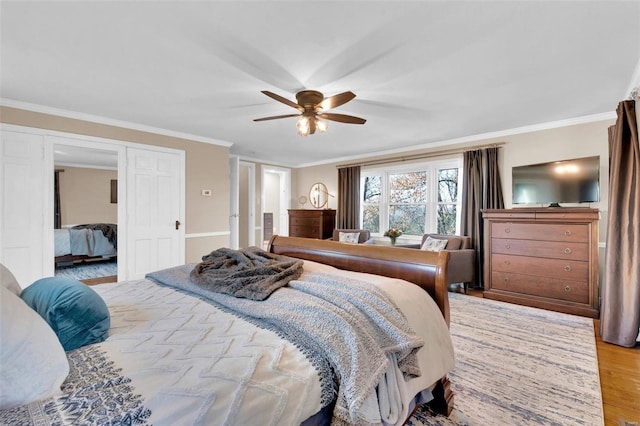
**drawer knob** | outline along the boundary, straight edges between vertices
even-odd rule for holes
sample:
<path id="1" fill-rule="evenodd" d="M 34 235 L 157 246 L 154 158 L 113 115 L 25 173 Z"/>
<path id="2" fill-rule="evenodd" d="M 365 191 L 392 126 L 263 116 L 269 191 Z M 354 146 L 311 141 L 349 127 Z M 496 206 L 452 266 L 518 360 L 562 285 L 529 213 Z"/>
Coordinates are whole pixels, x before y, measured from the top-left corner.
<path id="1" fill-rule="evenodd" d="M 509 244 L 505 244 L 505 248 L 508 249 L 510 249 L 510 245 Z"/>
<path id="2" fill-rule="evenodd" d="M 572 269 L 570 265 L 566 265 L 564 268 L 565 271 L 570 272 Z"/>
<path id="3" fill-rule="evenodd" d="M 573 234 L 572 233 L 570 230 L 566 230 L 564 233 L 565 236 L 569 236 Z"/>
<path id="4" fill-rule="evenodd" d="M 568 293 L 569 292 L 571 292 L 571 287 L 568 285 L 567 284 L 564 288 L 564 291 Z"/>
<path id="5" fill-rule="evenodd" d="M 502 280 L 506 283 L 508 283 L 510 281 L 509 277 L 506 277 Z"/>
<path id="6" fill-rule="evenodd" d="M 504 263 L 506 265 L 510 265 L 510 261 L 509 260 L 505 260 Z"/>
<path id="7" fill-rule="evenodd" d="M 504 231 L 506 233 L 510 233 L 510 228 L 505 228 Z"/>
<path id="8" fill-rule="evenodd" d="M 573 251 L 569 248 L 565 248 L 564 251 L 565 254 L 571 254 L 572 252 Z"/>

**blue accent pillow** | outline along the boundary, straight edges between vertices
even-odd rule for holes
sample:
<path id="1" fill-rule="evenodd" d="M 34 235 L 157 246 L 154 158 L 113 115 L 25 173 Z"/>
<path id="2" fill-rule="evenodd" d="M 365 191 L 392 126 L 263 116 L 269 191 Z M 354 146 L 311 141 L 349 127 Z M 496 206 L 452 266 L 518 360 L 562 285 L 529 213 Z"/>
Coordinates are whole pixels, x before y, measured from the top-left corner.
<path id="1" fill-rule="evenodd" d="M 58 337 L 65 351 L 75 349 L 89 344 L 103 342 L 108 336 L 108 331 L 110 327 L 110 315 L 105 302 L 95 291 L 83 283 L 74 279 L 58 277 L 51 277 L 38 280 L 23 290 L 20 297 L 49 324 Z"/>

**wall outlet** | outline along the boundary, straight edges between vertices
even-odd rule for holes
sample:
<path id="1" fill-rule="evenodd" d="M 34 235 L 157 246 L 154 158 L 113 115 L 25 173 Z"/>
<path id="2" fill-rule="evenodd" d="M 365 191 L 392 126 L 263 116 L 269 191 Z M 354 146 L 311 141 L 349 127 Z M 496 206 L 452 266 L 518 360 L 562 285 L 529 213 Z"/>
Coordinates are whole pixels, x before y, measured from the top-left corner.
<path id="1" fill-rule="evenodd" d="M 204 189 L 201 191 L 201 195 L 204 196 L 212 196 L 212 190 L 208 189 Z"/>

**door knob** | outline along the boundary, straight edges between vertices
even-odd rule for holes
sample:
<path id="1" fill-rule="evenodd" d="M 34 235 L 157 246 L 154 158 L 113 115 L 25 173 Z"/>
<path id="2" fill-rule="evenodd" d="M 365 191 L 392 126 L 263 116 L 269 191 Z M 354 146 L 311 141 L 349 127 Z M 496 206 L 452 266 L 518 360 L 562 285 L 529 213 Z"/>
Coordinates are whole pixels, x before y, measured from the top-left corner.
<path id="1" fill-rule="evenodd" d="M 181 224 L 182 223 L 178 220 L 176 220 L 175 223 L 175 229 L 178 230 Z"/>

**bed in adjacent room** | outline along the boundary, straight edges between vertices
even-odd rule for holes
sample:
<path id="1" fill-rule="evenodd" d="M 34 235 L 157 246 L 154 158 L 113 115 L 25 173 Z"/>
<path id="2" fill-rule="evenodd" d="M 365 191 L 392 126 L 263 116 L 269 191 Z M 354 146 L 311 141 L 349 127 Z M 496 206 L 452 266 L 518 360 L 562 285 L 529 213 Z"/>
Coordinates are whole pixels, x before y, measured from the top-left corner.
<path id="1" fill-rule="evenodd" d="M 448 304 L 445 273 L 448 254 L 377 246 L 364 247 L 329 241 L 273 236 L 267 252 L 256 248 L 238 251 L 217 249 L 197 265 L 185 265 L 149 274 L 146 279 L 91 287 L 107 305 L 111 320 L 106 340 L 65 352 L 70 366 L 61 393 L 36 401 L 0 410 L 0 423 L 101 424 L 114 423 L 169 425 L 182 424 L 270 424 L 274 425 L 325 424 L 403 424 L 417 404 L 429 402 L 436 411 L 449 413 L 454 403 L 446 375 L 454 366 L 453 348 L 448 328 Z M 254 280 L 257 271 L 237 268 L 230 275 L 223 265 L 242 265 L 248 258 L 266 279 Z"/>
<path id="2" fill-rule="evenodd" d="M 55 262 L 56 266 L 70 265 L 75 261 L 100 258 L 109 258 L 117 256 L 117 225 L 109 223 L 94 223 L 92 224 L 84 224 L 62 229 L 54 229 Z"/>

